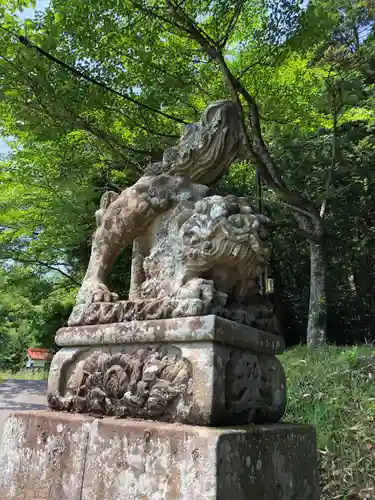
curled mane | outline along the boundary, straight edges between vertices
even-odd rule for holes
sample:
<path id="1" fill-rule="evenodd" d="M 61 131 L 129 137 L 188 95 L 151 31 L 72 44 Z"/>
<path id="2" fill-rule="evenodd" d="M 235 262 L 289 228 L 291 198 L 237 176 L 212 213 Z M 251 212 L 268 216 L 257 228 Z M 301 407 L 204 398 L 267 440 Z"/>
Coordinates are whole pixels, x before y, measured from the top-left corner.
<path id="1" fill-rule="evenodd" d="M 194 182 L 205 184 L 213 183 L 235 159 L 240 148 L 242 139 L 239 116 L 237 107 L 232 101 L 217 101 L 206 108 L 199 122 L 187 125 L 177 145 L 168 149 L 164 153 L 162 162 L 151 166 L 146 169 L 146 174 L 150 175 L 165 172 L 175 175 L 187 176 Z"/>

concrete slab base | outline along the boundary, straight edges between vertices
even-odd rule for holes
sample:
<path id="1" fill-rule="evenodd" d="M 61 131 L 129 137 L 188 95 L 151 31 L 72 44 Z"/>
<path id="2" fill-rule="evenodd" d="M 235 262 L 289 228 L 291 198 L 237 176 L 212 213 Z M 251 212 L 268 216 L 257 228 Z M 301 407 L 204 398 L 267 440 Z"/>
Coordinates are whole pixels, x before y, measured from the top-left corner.
<path id="1" fill-rule="evenodd" d="M 45 411 L 15 413 L 7 420 L 0 450 L 0 499 L 5 500 L 241 500 L 319 500 L 319 491 L 317 480 L 316 441 L 314 429 L 310 426 L 278 424 L 263 426 L 249 426 L 238 428 L 210 428 L 175 424 L 107 418 L 99 420 L 87 416 Z"/>

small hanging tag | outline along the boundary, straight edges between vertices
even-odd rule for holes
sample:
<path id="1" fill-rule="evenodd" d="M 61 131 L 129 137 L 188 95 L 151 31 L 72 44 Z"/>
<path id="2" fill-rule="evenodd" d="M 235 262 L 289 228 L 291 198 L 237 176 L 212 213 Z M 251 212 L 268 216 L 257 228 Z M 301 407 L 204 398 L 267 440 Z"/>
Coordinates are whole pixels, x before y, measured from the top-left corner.
<path id="1" fill-rule="evenodd" d="M 267 278 L 266 283 L 266 292 L 267 294 L 271 294 L 274 293 L 274 280 L 271 278 Z"/>

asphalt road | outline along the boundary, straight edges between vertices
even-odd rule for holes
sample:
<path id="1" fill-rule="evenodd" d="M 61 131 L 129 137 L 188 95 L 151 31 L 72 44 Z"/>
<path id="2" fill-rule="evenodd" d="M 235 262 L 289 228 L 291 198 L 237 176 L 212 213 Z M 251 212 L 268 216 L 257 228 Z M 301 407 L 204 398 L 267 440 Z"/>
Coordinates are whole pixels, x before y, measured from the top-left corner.
<path id="1" fill-rule="evenodd" d="M 46 395 L 47 385 L 47 381 L 22 380 L 16 379 L 8 379 L 0 383 L 0 440 L 2 436 L 4 424 L 9 414 L 15 411 L 30 410 L 42 410 L 47 408 Z"/>

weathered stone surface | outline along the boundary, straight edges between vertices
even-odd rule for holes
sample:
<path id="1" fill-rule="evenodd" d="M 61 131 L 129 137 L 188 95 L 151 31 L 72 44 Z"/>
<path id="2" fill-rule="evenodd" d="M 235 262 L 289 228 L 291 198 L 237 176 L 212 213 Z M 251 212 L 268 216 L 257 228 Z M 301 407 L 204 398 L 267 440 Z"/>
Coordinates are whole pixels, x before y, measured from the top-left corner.
<path id="1" fill-rule="evenodd" d="M 277 422 L 285 412 L 286 394 L 286 384 L 283 368 L 273 354 L 282 351 L 283 345 L 279 337 L 215 317 L 208 316 L 184 319 L 157 320 L 127 324 L 77 327 L 60 331 L 56 340 L 61 344 L 81 344 L 62 349 L 56 354 L 51 364 L 48 388 L 48 397 L 51 408 L 58 410 L 87 412 L 102 415 L 114 415 L 202 425 L 225 425 L 246 424 L 252 422 Z M 113 383 L 115 378 L 119 388 L 115 395 L 107 380 Z M 148 372 L 153 365 L 153 378 Z M 167 363 L 169 372 L 163 368 Z"/>
<path id="2" fill-rule="evenodd" d="M 212 341 L 269 355 L 280 354 L 284 351 L 285 345 L 282 338 L 274 334 L 211 315 L 201 317 L 173 318 L 161 320 L 133 321 L 103 325 L 90 325 L 86 326 L 61 328 L 56 334 L 55 341 L 60 347 L 124 344 L 155 343 L 203 342 Z"/>
<path id="3" fill-rule="evenodd" d="M 96 302 L 89 304 L 79 304 L 74 307 L 69 320 L 69 326 L 76 326 L 105 324 L 117 322 L 126 322 L 158 319 L 179 318 L 198 316 L 214 315 L 246 325 L 267 331 L 277 333 L 277 327 L 272 304 L 260 295 L 256 295 L 244 305 L 233 304 L 229 307 L 223 307 L 217 299 L 216 289 L 212 289 L 212 300 L 205 301 L 200 298 L 178 298 L 171 296 L 155 299 L 129 300 L 119 300 L 115 302 Z"/>
<path id="4" fill-rule="evenodd" d="M 177 317 L 200 316 L 212 313 L 241 323 L 275 332 L 276 326 L 272 305 L 257 293 L 257 280 L 264 268 L 270 252 L 266 238 L 265 217 L 254 214 L 249 204 L 243 198 L 212 196 L 198 202 L 184 201 L 155 220 L 144 237 L 144 242 L 137 241 L 144 250 L 142 268 L 136 274 L 138 283 L 137 288 L 132 287 L 130 300 L 113 302 L 103 301 L 83 302 L 75 306 L 69 320 L 70 326 Z"/>
<path id="5" fill-rule="evenodd" d="M 190 423 L 200 425 L 225 425 L 246 424 L 252 422 L 276 422 L 281 418 L 285 410 L 286 398 L 286 384 L 283 368 L 275 357 L 257 354 L 218 344 L 208 343 L 193 344 L 183 343 L 176 345 L 164 345 L 156 350 L 159 358 L 176 359 L 176 366 L 185 366 L 189 375 L 183 384 L 176 385 L 156 375 L 154 379 L 145 382 L 142 368 L 130 390 L 127 385 L 129 369 L 118 365 L 106 370 L 96 366 L 92 374 L 89 370 L 86 361 L 94 358 L 99 354 L 104 358 L 112 359 L 129 358 L 133 364 L 138 358 L 137 350 L 141 346 L 119 345 L 110 347 L 68 348 L 60 350 L 55 356 L 51 366 L 48 387 L 48 400 L 51 408 L 58 410 L 89 412 L 98 415 L 117 415 L 121 417 L 156 418 L 162 421 Z M 105 382 L 109 370 L 125 383 L 116 398 Z M 163 413 L 160 405 L 163 400 L 166 404 Z M 151 393 L 154 404 L 150 406 L 149 399 Z M 146 348 L 155 349 L 155 345 L 145 345 Z"/>
<path id="6" fill-rule="evenodd" d="M 53 409 L 101 415 L 115 415 L 119 417 L 137 417 L 172 421 L 185 419 L 191 410 L 189 402 L 191 394 L 191 367 L 188 361 L 175 354 L 171 355 L 161 349 L 146 347 L 137 350 L 130 354 L 119 353 L 111 355 L 100 351 L 95 351 L 78 364 L 68 381 L 66 394 L 62 396 L 56 393 L 49 396 L 49 404 Z"/>
<path id="7" fill-rule="evenodd" d="M 0 498 L 8 500 L 226 500 L 232 498 L 236 500 L 318 500 L 317 472 L 315 434 L 312 427 L 289 425 L 255 426 L 227 429 L 208 428 L 153 422 L 111 419 L 97 420 L 84 416 L 45 412 L 27 412 L 11 417 L 7 424 L 7 438 L 1 450 Z"/>
<path id="8" fill-rule="evenodd" d="M 238 500 L 318 500 L 317 469 L 314 430 L 308 426 L 277 425 L 266 427 L 252 427 L 240 429 L 211 429 L 154 423 L 150 424 L 129 421 L 120 422 L 107 419 L 93 424 L 91 428 L 83 490 L 83 500 L 111 498 L 111 500 L 129 499 L 160 500 L 227 500 L 231 498 Z"/>
<path id="9" fill-rule="evenodd" d="M 134 421 L 126 421 L 124 426 L 110 418 L 102 421 L 96 421 L 91 430 L 86 463 L 86 471 L 82 493 L 82 500 L 111 498 L 111 500 L 129 499 L 160 500 L 201 500 L 218 498 L 217 494 L 216 445 L 215 439 L 208 439 L 208 431 L 199 431 L 192 427 L 178 426 L 170 424 L 151 423 L 147 425 Z"/>
<path id="10" fill-rule="evenodd" d="M 17 413 L 9 417 L 5 426 L 0 448 L 0 499 L 5 500 L 80 500 L 89 430 L 91 420 L 88 416 L 83 420 L 70 415 L 39 411 Z"/>
<path id="11" fill-rule="evenodd" d="M 312 426 L 294 425 L 278 425 L 269 426 L 254 426 L 251 430 L 245 429 L 241 432 L 232 429 L 225 431 L 218 431 L 217 444 L 217 473 L 219 482 L 216 500 L 226 500 L 230 498 L 238 500 L 260 499 L 265 500 L 318 500 L 320 496 L 320 489 L 318 485 L 318 475 L 315 431 Z"/>
<path id="12" fill-rule="evenodd" d="M 204 184 L 209 184 L 218 179 L 238 154 L 242 140 L 239 119 L 238 109 L 234 103 L 226 101 L 220 101 L 209 106 L 202 115 L 201 120 L 197 123 L 187 126 L 179 142 L 176 146 L 165 151 L 162 162 L 149 166 L 140 180 L 119 195 L 113 192 L 107 193 L 102 197 L 100 209 L 96 214 L 98 228 L 94 235 L 90 262 L 80 291 L 77 297 L 77 303 L 86 303 L 117 300 L 117 296 L 109 291 L 104 283 L 112 265 L 121 249 L 130 244 L 137 238 L 143 236 L 159 216 L 184 201 L 199 201 L 207 195 L 208 189 Z M 137 286 L 132 286 L 133 291 L 137 290 Z M 143 258 L 139 262 L 143 267 Z"/>
<path id="13" fill-rule="evenodd" d="M 94 235 L 89 265 L 69 321 L 70 326 L 213 314 L 265 330 L 276 332 L 277 328 L 272 306 L 259 292 L 259 277 L 264 270 L 270 255 L 267 226 L 269 218 L 255 213 L 248 198 L 232 196 L 209 196 L 209 185 L 220 177 L 240 152 L 243 140 L 237 104 L 229 101 L 220 101 L 210 105 L 203 113 L 200 122 L 187 127 L 178 144 L 164 153 L 162 162 L 150 166 L 138 181 L 119 195 L 113 192 L 104 193 L 100 206 L 96 213 L 97 229 Z M 105 284 L 112 266 L 121 250 L 132 243 L 134 250 L 129 300 L 119 302 L 117 294 L 110 292 Z"/>

